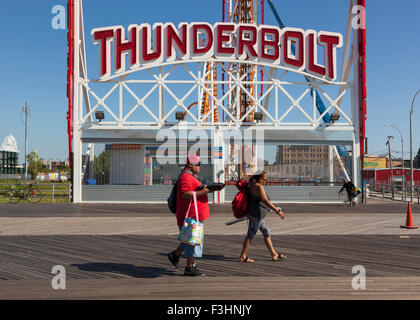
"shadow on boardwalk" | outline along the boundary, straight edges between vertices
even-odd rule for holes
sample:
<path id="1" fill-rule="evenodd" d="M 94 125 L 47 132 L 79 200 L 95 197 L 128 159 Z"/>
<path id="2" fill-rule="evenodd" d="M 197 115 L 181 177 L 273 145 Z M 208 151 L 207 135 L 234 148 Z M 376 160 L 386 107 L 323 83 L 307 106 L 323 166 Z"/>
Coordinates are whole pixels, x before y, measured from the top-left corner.
<path id="1" fill-rule="evenodd" d="M 72 267 L 76 267 L 80 270 L 83 271 L 101 273 L 103 276 L 105 273 L 109 274 L 113 274 L 124 275 L 135 278 L 157 278 L 163 276 L 182 276 L 182 273 L 175 271 L 170 271 L 166 268 L 155 267 L 149 266 L 136 266 L 132 264 L 113 263 L 99 262 L 91 262 L 93 263 L 77 264 L 71 264 Z M 215 261 L 235 261 L 238 259 L 228 258 L 221 255 L 207 254 L 203 254 L 202 259 L 206 260 Z M 163 253 L 159 253 L 160 256 L 167 256 Z"/>
<path id="2" fill-rule="evenodd" d="M 156 278 L 162 276 L 178 276 L 179 274 L 171 272 L 164 268 L 154 267 L 145 267 L 137 266 L 130 264 L 111 263 L 99 262 L 94 262 L 96 263 L 76 264 L 70 265 L 80 269 L 81 270 L 90 272 L 107 273 L 121 274 L 136 278 Z"/>
<path id="3" fill-rule="evenodd" d="M 203 252 L 202 258 L 201 256 L 200 260 L 217 261 L 237 261 L 239 258 L 239 252 L 238 254 L 238 258 L 226 257 L 225 255 L 213 254 L 204 254 Z M 162 256 L 167 256 L 167 253 L 157 253 L 157 255 Z M 184 256 L 182 256 L 182 258 L 187 258 Z"/>

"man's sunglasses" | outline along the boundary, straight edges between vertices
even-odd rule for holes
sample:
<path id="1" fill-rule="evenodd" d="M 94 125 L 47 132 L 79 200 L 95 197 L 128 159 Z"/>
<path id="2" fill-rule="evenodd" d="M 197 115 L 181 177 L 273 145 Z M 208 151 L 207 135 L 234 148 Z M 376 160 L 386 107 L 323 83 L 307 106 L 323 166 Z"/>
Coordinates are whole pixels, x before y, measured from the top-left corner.
<path id="1" fill-rule="evenodd" d="M 192 164 L 196 166 L 201 166 L 201 163 L 200 162 L 196 164 Z"/>

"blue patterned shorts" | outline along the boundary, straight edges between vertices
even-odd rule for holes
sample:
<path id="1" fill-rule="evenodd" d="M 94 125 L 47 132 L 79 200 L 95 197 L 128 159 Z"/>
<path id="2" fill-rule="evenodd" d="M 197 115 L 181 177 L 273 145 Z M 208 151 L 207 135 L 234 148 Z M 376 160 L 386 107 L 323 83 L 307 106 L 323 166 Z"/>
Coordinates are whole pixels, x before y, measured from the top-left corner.
<path id="1" fill-rule="evenodd" d="M 270 236 L 270 231 L 268 227 L 268 225 L 265 219 L 259 219 L 251 216 L 247 216 L 247 217 L 249 221 L 248 229 L 247 238 L 252 239 L 256 234 L 259 229 L 265 238 L 266 238 Z"/>

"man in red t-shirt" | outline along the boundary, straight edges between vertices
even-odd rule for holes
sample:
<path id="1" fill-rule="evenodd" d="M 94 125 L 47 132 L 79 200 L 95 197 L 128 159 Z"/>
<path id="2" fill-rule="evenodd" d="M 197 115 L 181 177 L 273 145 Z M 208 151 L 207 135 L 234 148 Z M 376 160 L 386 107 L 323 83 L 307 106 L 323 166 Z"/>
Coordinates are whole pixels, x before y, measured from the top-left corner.
<path id="1" fill-rule="evenodd" d="M 199 190 L 196 189 L 201 186 L 201 182 L 197 179 L 197 175 L 200 171 L 200 160 L 198 156 L 194 155 L 190 155 L 187 159 L 187 164 L 177 181 L 177 199 L 176 212 L 177 224 L 180 230 L 181 229 L 189 207 L 188 217 L 196 217 L 194 202 L 193 204 L 193 192 L 196 191 L 197 204 L 199 220 L 201 222 L 209 218 L 209 207 L 207 194 L 214 191 L 211 191 L 205 186 Z M 203 240 L 200 246 L 193 246 L 181 243 L 176 250 L 168 254 L 168 258 L 177 269 L 180 258 L 184 253 L 187 258 L 187 265 L 185 268 L 184 275 L 191 276 L 204 276 L 204 274 L 197 269 L 195 263 L 195 258 L 202 257 L 202 252 Z"/>

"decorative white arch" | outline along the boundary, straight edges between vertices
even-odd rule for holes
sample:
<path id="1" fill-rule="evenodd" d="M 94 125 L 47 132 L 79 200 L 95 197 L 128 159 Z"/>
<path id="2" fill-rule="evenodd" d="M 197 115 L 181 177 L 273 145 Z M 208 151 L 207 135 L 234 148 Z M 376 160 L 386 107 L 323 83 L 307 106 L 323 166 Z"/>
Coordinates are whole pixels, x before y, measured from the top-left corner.
<path id="1" fill-rule="evenodd" d="M 73 87 L 70 94 L 73 101 L 72 127 L 73 139 L 73 202 L 81 202 L 82 152 L 82 143 L 122 141 L 152 141 L 159 129 L 186 127 L 190 130 L 210 130 L 215 136 L 215 146 L 222 146 L 224 133 L 233 128 L 246 129 L 252 127 L 264 131 L 264 140 L 275 142 L 326 144 L 335 145 L 352 145 L 354 152 L 353 157 L 353 180 L 357 186 L 360 180 L 359 160 L 360 160 L 358 127 L 360 118 L 358 100 L 359 93 L 356 82 L 348 80 L 354 59 L 358 57 L 357 46 L 352 46 L 350 57 L 342 71 L 341 80 L 330 81 L 305 72 L 279 65 L 260 62 L 224 58 L 165 62 L 110 76 L 105 80 L 89 79 L 87 73 L 83 19 L 82 0 L 69 0 L 69 9 L 74 3 L 74 17 L 68 28 L 73 37 L 69 47 L 73 57 Z M 254 70 L 263 71 L 265 79 L 255 78 L 251 81 L 246 81 L 248 73 L 237 75 L 227 67 L 233 64 L 252 65 Z M 239 91 L 245 92 L 248 98 L 252 100 L 253 106 L 241 117 Z M 212 80 L 209 76 L 210 71 L 208 64 L 216 65 L 218 69 L 225 74 L 224 80 Z M 207 114 L 201 114 L 203 94 L 207 94 L 209 98 L 215 102 Z M 340 114 L 340 122 L 324 123 L 322 117 L 334 110 Z M 327 102 L 325 112 L 319 115 L 316 105 L 316 91 Z M 258 111 L 264 114 L 265 122 L 249 121 L 249 115 Z M 209 87 L 215 84 L 229 88 L 221 95 L 216 95 Z M 214 173 L 223 170 L 226 151 L 223 156 L 215 165 Z M 245 85 L 264 86 L 264 92 L 249 92 Z M 104 111 L 105 119 L 99 122 L 94 120 L 93 114 L 100 109 Z M 184 121 L 175 121 L 175 114 L 178 110 L 187 114 Z M 223 113 L 223 117 L 216 122 L 211 118 L 216 108 L 219 113 Z M 288 121 L 292 112 L 299 114 L 301 121 Z M 350 106 L 346 109 L 342 103 L 343 99 L 350 94 Z M 298 95 L 290 89 L 299 86 L 306 88 Z M 148 119 L 135 119 L 139 111 L 147 115 Z M 124 102 L 126 96 L 135 101 L 134 106 Z M 108 102 L 113 94 L 118 94 L 117 102 Z M 101 85 L 107 85 L 111 87 L 105 91 L 96 89 Z M 173 85 L 183 85 L 183 92 L 173 89 Z M 189 109 L 192 100 L 197 102 L 197 109 Z M 347 34 L 345 50 L 349 50 L 350 39 Z M 353 42 L 357 43 L 359 33 L 355 32 Z M 358 72 L 355 67 L 353 79 L 358 77 Z M 295 75 L 302 76 L 302 81 L 296 81 Z M 288 105 L 283 104 L 280 98 L 288 100 Z M 176 77 L 182 71 L 182 78 Z M 90 151 L 93 156 L 93 146 Z M 171 103 L 167 103 L 168 97 Z"/>

